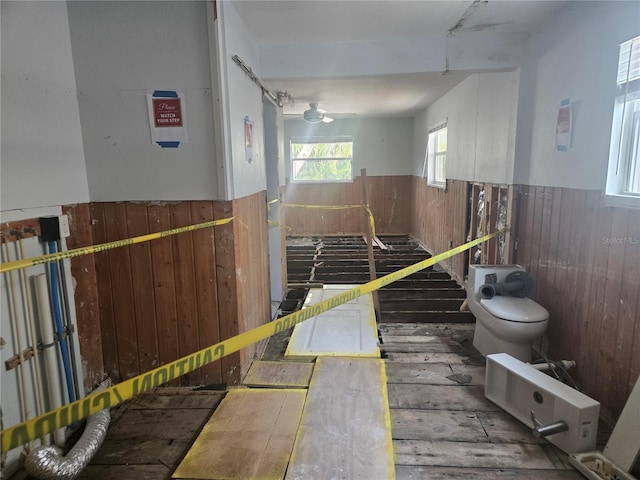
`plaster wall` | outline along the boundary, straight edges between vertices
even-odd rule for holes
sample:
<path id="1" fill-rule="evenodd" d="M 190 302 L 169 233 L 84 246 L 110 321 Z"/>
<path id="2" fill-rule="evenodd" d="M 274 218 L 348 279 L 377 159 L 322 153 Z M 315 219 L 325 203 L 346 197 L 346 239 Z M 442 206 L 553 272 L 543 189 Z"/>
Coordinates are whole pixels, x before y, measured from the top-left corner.
<path id="1" fill-rule="evenodd" d="M 77 96 L 66 2 L 30 2 L 2 1 L 0 5 L 2 54 L 1 59 L 2 102 L 1 117 L 1 150 L 2 164 L 0 209 L 3 211 L 51 206 L 88 201 L 89 196 Z"/>
<path id="2" fill-rule="evenodd" d="M 284 146 L 286 162 L 286 178 L 291 178 L 290 150 L 289 146 L 292 137 L 324 136 L 328 137 L 346 135 L 352 136 L 354 144 L 353 151 L 353 176 L 359 176 L 361 168 L 366 168 L 368 176 L 403 175 L 409 175 L 411 171 L 411 159 L 413 127 L 413 118 L 364 118 L 360 119 L 337 119 L 330 123 L 309 124 L 303 120 L 284 120 Z"/>
<path id="3" fill-rule="evenodd" d="M 606 176 L 616 83 L 619 44 L 640 34 L 640 1 L 610 1 L 605 2 L 574 2 L 545 24 L 540 32 L 531 39 L 529 50 L 521 69 L 521 84 L 518 109 L 515 182 L 520 184 L 604 190 Z M 571 99 L 573 127 L 570 149 L 565 152 L 557 150 L 555 130 L 559 104 L 562 99 Z"/>
<path id="4" fill-rule="evenodd" d="M 447 152 L 446 175 L 449 179 L 507 184 L 513 182 L 513 163 L 514 153 L 515 119 L 519 80 L 519 71 L 473 74 L 451 90 L 425 110 L 415 117 L 413 129 L 413 145 L 412 174 L 421 177 L 425 176 L 425 157 L 428 132 L 446 121 L 447 126 Z"/>
<path id="5" fill-rule="evenodd" d="M 97 2 L 69 2 L 69 19 L 88 176 L 91 201 L 216 199 L 218 195 L 215 163 L 208 37 L 205 3 L 194 1 L 162 2 L 161 7 L 151 2 Z M 188 141 L 177 148 L 162 148 L 152 142 L 146 96 L 155 90 L 174 90 L 184 94 L 184 106 Z"/>
<path id="6" fill-rule="evenodd" d="M 267 189 L 266 175 L 262 91 L 234 61 L 232 56 L 236 55 L 260 77 L 260 72 L 254 69 L 258 69 L 258 53 L 255 41 L 231 2 L 217 2 L 218 14 L 218 54 L 221 79 L 221 103 L 223 122 L 224 162 L 226 169 L 226 199 L 240 198 Z M 252 123 L 252 143 L 250 161 L 246 151 L 245 119 Z"/>

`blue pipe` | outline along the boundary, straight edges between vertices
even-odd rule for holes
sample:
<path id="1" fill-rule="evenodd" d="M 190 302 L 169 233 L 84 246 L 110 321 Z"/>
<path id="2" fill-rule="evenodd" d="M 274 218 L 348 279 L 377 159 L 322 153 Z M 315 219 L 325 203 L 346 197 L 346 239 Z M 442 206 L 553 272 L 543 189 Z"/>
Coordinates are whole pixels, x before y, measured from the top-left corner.
<path id="1" fill-rule="evenodd" d="M 58 266 L 56 262 L 50 262 L 50 270 L 51 284 L 50 286 L 54 317 L 56 326 L 56 332 L 58 336 L 65 374 L 68 394 L 70 403 L 76 400 L 75 390 L 73 382 L 73 376 L 68 346 L 66 337 L 63 325 L 58 286 Z M 57 246 L 55 241 L 48 241 L 49 253 L 56 253 Z"/>

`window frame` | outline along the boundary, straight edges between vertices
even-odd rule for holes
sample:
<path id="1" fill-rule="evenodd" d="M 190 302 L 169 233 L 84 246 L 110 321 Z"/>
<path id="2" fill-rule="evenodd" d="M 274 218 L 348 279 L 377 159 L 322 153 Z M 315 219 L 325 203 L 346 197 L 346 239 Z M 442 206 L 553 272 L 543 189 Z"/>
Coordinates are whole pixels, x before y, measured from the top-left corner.
<path id="1" fill-rule="evenodd" d="M 426 175 L 428 185 L 438 188 L 446 189 L 446 164 L 448 152 L 448 118 L 438 122 L 431 128 L 427 131 L 427 142 L 425 154 L 425 167 L 423 173 L 423 178 Z M 447 139 L 445 149 L 441 151 L 437 151 L 437 135 L 444 130 Z M 444 157 L 442 168 L 444 169 L 444 180 L 436 178 L 439 157 Z"/>
<path id="2" fill-rule="evenodd" d="M 289 142 L 289 150 L 290 182 L 298 184 L 314 184 L 337 183 L 353 183 L 354 179 L 354 164 L 353 164 L 355 144 L 351 135 L 341 135 L 339 136 L 318 136 L 290 137 Z M 294 166 L 294 161 L 308 161 L 315 162 L 325 160 L 350 160 L 350 178 L 346 179 L 338 179 L 306 180 L 295 179 Z M 324 143 L 351 143 L 351 157 L 329 157 L 307 158 L 298 158 L 293 156 L 293 144 L 315 144 Z"/>
<path id="3" fill-rule="evenodd" d="M 640 148 L 640 66 L 632 66 L 632 62 L 640 63 L 640 35 L 621 44 L 620 47 L 617 77 L 616 81 L 618 90 L 614 102 L 610 147 L 604 198 L 607 205 L 634 208 L 640 209 L 640 156 L 638 152 Z M 634 175 L 637 191 L 630 191 L 629 187 Z M 626 52 L 624 51 L 627 45 L 630 45 Z M 628 59 L 623 59 L 626 54 Z"/>

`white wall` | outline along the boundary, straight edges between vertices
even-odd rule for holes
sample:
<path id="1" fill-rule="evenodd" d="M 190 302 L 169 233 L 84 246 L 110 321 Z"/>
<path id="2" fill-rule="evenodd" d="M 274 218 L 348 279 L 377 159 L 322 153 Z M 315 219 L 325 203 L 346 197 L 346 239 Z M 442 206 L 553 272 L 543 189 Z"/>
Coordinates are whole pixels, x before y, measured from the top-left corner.
<path id="1" fill-rule="evenodd" d="M 309 124 L 303 120 L 285 120 L 284 131 L 284 146 L 286 162 L 286 177 L 291 179 L 290 151 L 289 147 L 291 137 L 351 135 L 354 143 L 353 152 L 353 176 L 359 176 L 361 168 L 367 168 L 367 176 L 406 175 L 411 175 L 411 165 L 413 125 L 413 118 L 364 118 L 360 119 L 337 119 L 330 123 Z"/>
<path id="2" fill-rule="evenodd" d="M 447 153 L 446 176 L 450 179 L 496 183 L 511 183 L 513 179 L 515 120 L 519 79 L 519 72 L 508 72 L 473 74 L 451 90 L 415 118 L 413 129 L 413 144 L 412 175 L 422 176 L 425 156 L 428 131 L 437 126 L 443 121 L 447 120 Z"/>
<path id="3" fill-rule="evenodd" d="M 0 207 L 1 211 L 86 202 L 89 198 L 70 40 L 66 2 L 23 2 L 1 1 L 0 5 L 2 54 L 1 59 L 1 116 L 1 192 Z"/>
<path id="4" fill-rule="evenodd" d="M 152 200 L 185 200 L 214 199 L 218 198 L 215 159 L 206 3 L 197 1 L 157 2 L 69 2 L 69 16 L 91 201 Z M 163 149 L 152 144 L 146 95 L 156 89 L 181 91 L 185 94 L 186 118 L 189 141 L 176 148 Z"/>
<path id="5" fill-rule="evenodd" d="M 522 67 L 520 96 L 518 112 L 515 183 L 586 189 L 603 189 L 605 184 L 614 100 L 619 44 L 640 34 L 640 1 L 609 1 L 605 2 L 572 2 L 570 6 L 545 24 L 543 29 L 532 39 L 528 56 Z M 571 98 L 574 118 L 572 146 L 568 152 L 556 151 L 555 127 L 559 102 L 566 98 Z"/>
<path id="6" fill-rule="evenodd" d="M 218 51 L 221 82 L 221 103 L 223 119 L 224 162 L 226 169 L 226 198 L 230 199 L 243 197 L 266 189 L 266 174 L 264 144 L 264 133 L 261 90 L 232 59 L 235 54 L 252 68 L 256 75 L 260 76 L 257 46 L 249 31 L 235 9 L 232 2 L 217 2 L 218 14 Z M 245 116 L 253 123 L 253 157 L 250 163 L 246 160 L 245 149 Z"/>

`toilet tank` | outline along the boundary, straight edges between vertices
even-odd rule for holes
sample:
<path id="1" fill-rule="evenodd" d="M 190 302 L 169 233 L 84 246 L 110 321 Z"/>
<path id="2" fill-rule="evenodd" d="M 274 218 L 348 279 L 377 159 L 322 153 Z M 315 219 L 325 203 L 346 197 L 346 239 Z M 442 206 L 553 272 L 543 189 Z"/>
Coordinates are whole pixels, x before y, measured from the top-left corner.
<path id="1" fill-rule="evenodd" d="M 486 283 L 486 275 L 493 274 L 497 275 L 497 282 L 503 282 L 509 274 L 515 271 L 526 271 L 522 266 L 515 264 L 510 265 L 470 265 L 467 284 L 467 288 L 468 292 L 473 292 L 476 299 L 479 299 L 479 288 Z"/>

